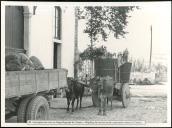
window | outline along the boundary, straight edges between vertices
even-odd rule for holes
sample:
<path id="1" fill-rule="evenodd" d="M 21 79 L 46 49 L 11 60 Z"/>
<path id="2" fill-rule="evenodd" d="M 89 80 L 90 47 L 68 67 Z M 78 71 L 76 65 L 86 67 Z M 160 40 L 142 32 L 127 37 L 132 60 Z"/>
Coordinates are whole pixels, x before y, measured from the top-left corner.
<path id="1" fill-rule="evenodd" d="M 61 40 L 61 8 L 59 6 L 55 6 L 55 39 Z"/>

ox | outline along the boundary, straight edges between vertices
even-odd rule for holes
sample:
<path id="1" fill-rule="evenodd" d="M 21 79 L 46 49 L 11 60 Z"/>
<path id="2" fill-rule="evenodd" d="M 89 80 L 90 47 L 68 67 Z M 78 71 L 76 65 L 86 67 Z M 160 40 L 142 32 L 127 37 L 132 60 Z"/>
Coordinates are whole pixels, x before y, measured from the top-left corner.
<path id="1" fill-rule="evenodd" d="M 72 108 L 72 112 L 74 112 L 74 104 L 76 98 L 77 100 L 76 110 L 77 108 L 78 110 L 78 104 L 80 100 L 80 109 L 82 106 L 82 99 L 84 92 L 84 85 L 83 85 L 76 80 L 70 77 L 67 78 L 68 88 L 65 89 L 67 101 L 67 111 L 69 111 L 69 107 L 71 102 Z"/>
<path id="2" fill-rule="evenodd" d="M 107 76 L 108 77 L 96 77 L 92 79 L 92 84 L 95 84 L 92 86 L 94 86 L 93 90 L 95 91 L 99 91 L 98 92 L 99 108 L 98 115 L 102 115 L 100 114 L 106 115 L 106 99 L 108 104 L 108 100 L 112 101 L 111 102 L 111 110 L 112 108 L 112 102 L 113 94 L 114 86 L 113 79 L 111 77 Z"/>

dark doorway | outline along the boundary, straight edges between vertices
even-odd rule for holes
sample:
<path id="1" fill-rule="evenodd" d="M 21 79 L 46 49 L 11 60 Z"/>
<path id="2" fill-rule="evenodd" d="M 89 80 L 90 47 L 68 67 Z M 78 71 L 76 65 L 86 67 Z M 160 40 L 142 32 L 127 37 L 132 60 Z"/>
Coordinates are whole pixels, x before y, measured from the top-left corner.
<path id="1" fill-rule="evenodd" d="M 5 9 L 5 43 L 6 53 L 11 52 L 25 52 L 24 47 L 24 22 L 23 7 L 21 6 L 6 6 Z"/>
<path id="2" fill-rule="evenodd" d="M 59 43 L 54 43 L 54 59 L 52 60 L 54 60 L 53 64 L 53 68 L 61 68 L 61 44 Z"/>

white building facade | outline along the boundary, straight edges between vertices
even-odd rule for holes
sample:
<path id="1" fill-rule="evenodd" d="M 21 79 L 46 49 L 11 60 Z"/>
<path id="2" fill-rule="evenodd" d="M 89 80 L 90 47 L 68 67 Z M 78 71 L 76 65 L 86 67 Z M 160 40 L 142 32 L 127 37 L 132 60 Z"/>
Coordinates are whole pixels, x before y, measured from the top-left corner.
<path id="1" fill-rule="evenodd" d="M 46 69 L 59 68 L 64 68 L 68 70 L 68 76 L 73 78 L 74 74 L 74 58 L 75 26 L 75 12 L 74 7 L 62 7 L 54 5 L 55 6 L 47 6 L 5 6 L 5 24 L 6 22 L 5 31 L 5 44 L 6 52 L 12 51 L 17 52 L 25 52 L 29 57 L 34 56 L 38 57 Z M 16 19 L 21 19 L 20 21 L 16 21 Z M 13 19 L 10 17 L 14 17 Z"/>

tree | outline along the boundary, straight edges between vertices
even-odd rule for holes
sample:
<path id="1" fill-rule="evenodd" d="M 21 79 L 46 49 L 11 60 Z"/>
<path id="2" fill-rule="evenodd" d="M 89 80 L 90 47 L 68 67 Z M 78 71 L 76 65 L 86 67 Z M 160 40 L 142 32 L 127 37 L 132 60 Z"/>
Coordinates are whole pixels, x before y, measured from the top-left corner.
<path id="1" fill-rule="evenodd" d="M 113 58 L 114 55 L 115 57 L 116 53 L 112 53 L 108 52 L 106 47 L 102 45 L 103 46 L 97 47 L 93 47 L 95 46 L 91 47 L 90 44 L 87 49 L 86 49 L 81 53 L 80 54 L 81 59 L 84 60 L 88 60 L 86 59 L 90 60 L 94 60 L 96 58 L 105 57 L 109 58 Z"/>
<path id="2" fill-rule="evenodd" d="M 115 38 L 125 37 L 125 34 L 128 33 L 125 29 L 128 23 L 127 18 L 129 18 L 129 12 L 133 10 L 136 7 L 132 6 L 122 6 L 118 7 L 112 6 L 87 6 L 83 8 L 78 8 L 78 18 L 81 19 L 85 19 L 87 20 L 86 27 L 84 30 L 85 33 L 88 33 L 88 35 L 90 38 L 91 46 L 92 46 L 94 42 L 98 40 L 100 36 L 101 36 L 104 41 L 107 41 L 108 36 L 111 34 L 113 34 Z M 138 8 L 137 6 L 136 8 Z"/>
<path id="3" fill-rule="evenodd" d="M 109 35 L 113 34 L 115 38 L 125 37 L 125 34 L 128 33 L 125 29 L 128 23 L 127 18 L 129 18 L 129 12 L 133 10 L 136 7 L 132 6 L 123 6 L 118 7 L 112 6 L 86 6 L 83 8 L 76 7 L 78 11 L 78 19 L 85 19 L 87 20 L 86 24 L 86 28 L 84 30 L 85 33 L 88 33 L 88 35 L 90 38 L 90 44 L 91 42 L 90 50 L 89 50 L 91 55 L 94 52 L 93 47 L 94 44 L 93 43 L 98 40 L 100 36 L 102 37 L 103 41 L 107 41 L 107 39 L 109 36 Z M 94 57 L 92 57 L 91 60 L 92 69 L 90 70 L 93 70 L 93 61 Z M 91 71 L 92 73 L 94 72 L 92 71 Z"/>
<path id="4" fill-rule="evenodd" d="M 159 63 L 155 65 L 154 64 L 155 69 L 158 74 L 165 72 L 167 72 L 167 67 Z"/>

